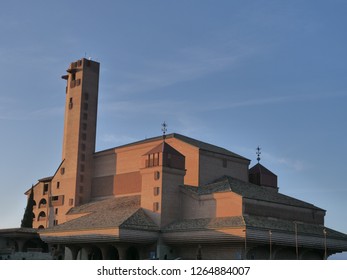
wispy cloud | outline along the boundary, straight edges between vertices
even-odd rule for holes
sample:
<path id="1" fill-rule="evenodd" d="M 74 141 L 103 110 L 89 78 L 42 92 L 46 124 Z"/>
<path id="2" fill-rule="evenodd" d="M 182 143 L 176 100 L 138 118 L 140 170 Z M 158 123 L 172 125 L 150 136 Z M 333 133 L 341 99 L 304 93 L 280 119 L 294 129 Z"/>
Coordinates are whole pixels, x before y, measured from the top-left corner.
<path id="1" fill-rule="evenodd" d="M 108 133 L 100 135 L 97 139 L 103 147 L 103 145 L 106 145 L 117 146 L 134 142 L 138 140 L 132 137 L 125 135 L 117 135 L 109 133 Z"/>
<path id="2" fill-rule="evenodd" d="M 160 60 L 142 61 L 143 65 L 140 70 L 137 69 L 132 71 L 132 73 L 123 73 L 123 81 L 115 85 L 114 90 L 118 93 L 132 93 L 141 91 L 142 92 L 168 86 L 182 82 L 196 79 L 204 76 L 210 73 L 216 72 L 232 66 L 242 58 L 250 54 L 251 52 L 249 48 L 233 48 L 229 46 L 229 48 L 218 49 L 208 48 L 194 47 L 182 49 L 170 57 Z"/>
<path id="3" fill-rule="evenodd" d="M 262 161 L 266 162 L 270 165 L 286 167 L 284 168 L 298 172 L 301 172 L 306 171 L 312 167 L 309 163 L 304 160 L 299 158 L 295 158 L 280 156 L 275 155 L 268 152 L 261 151 L 261 157 Z M 237 148 L 242 154 L 254 155 L 255 157 L 255 146 L 253 150 L 251 148 L 242 146 Z"/>
<path id="4" fill-rule="evenodd" d="M 153 111 L 153 114 L 170 114 L 177 115 L 177 117 L 184 115 L 216 111 L 236 108 L 253 107 L 267 105 L 276 105 L 284 103 L 313 101 L 317 100 L 347 97 L 347 93 L 343 92 L 331 92 L 327 93 L 307 94 L 297 94 L 282 96 L 273 96 L 261 98 L 254 98 L 242 100 L 237 100 L 233 101 L 232 99 L 215 102 L 211 101 L 208 103 L 190 102 L 186 100 L 175 100 L 162 98 L 161 100 L 136 100 L 102 103 L 100 105 L 103 113 L 122 114 L 149 114 Z"/>
<path id="5" fill-rule="evenodd" d="M 269 105 L 273 104 L 275 105 L 283 103 L 296 102 L 303 102 L 319 100 L 326 99 L 332 99 L 344 97 L 347 97 L 347 92 L 338 91 L 338 92 L 309 93 L 300 94 L 296 93 L 289 95 L 277 96 L 273 96 L 258 98 L 253 98 L 242 100 L 224 100 L 224 102 L 219 101 L 215 103 L 210 102 L 209 104 L 199 104 L 196 110 L 203 112 L 220 110 L 227 109 L 248 107 L 252 107 L 264 105 Z"/>
<path id="6" fill-rule="evenodd" d="M 33 120 L 44 119 L 52 117 L 63 117 L 64 108 L 62 107 L 54 107 L 35 110 L 30 112 L 19 108 L 14 108 L 16 107 L 14 106 L 9 107 L 15 109 L 8 110 L 8 108 L 3 106 L 4 107 L 0 107 L 0 119 L 3 120 L 9 120 L 20 121 Z"/>

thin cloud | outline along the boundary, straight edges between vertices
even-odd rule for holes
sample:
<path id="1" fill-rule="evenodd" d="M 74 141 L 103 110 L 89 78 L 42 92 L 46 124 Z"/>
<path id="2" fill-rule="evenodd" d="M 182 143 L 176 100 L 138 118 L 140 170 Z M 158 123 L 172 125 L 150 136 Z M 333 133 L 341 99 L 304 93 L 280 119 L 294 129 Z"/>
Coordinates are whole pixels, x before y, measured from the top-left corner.
<path id="1" fill-rule="evenodd" d="M 113 146 L 117 146 L 126 144 L 134 142 L 138 140 L 132 137 L 125 135 L 117 135 L 109 133 L 99 136 L 97 140 L 103 145 L 105 144 L 109 145 L 110 144 Z"/>
<path id="2" fill-rule="evenodd" d="M 7 108 L 2 107 L 0 113 L 0 119 L 3 120 L 21 121 L 34 120 L 43 119 L 51 117 L 59 117 L 63 116 L 64 108 L 62 107 L 54 107 L 36 110 L 29 112 L 19 109 L 9 111 Z"/>
<path id="3" fill-rule="evenodd" d="M 293 170 L 297 172 L 301 172 L 306 171 L 312 167 L 310 164 L 301 159 L 278 156 L 277 156 L 267 152 L 262 151 L 261 154 L 261 159 L 269 164 L 276 166 L 283 166 L 287 169 Z M 239 147 L 238 150 L 239 150 L 241 154 L 250 154 L 255 155 L 255 148 L 253 149 L 248 148 L 250 147 Z"/>
<path id="4" fill-rule="evenodd" d="M 152 113 L 156 115 L 161 114 L 166 114 L 172 110 L 177 111 L 184 104 L 184 102 L 168 100 L 159 101 L 147 100 L 133 100 L 129 101 L 121 101 L 117 102 L 105 103 L 100 104 L 100 108 L 103 113 L 110 113 L 116 115 L 121 114 L 119 115 L 130 114 L 147 115 Z"/>
<path id="5" fill-rule="evenodd" d="M 278 104 L 282 103 L 295 102 L 311 101 L 325 99 L 339 98 L 343 97 L 347 97 L 347 92 L 324 92 L 326 93 L 306 94 L 297 94 L 281 96 L 273 96 L 261 98 L 257 98 L 238 101 L 226 100 L 217 104 L 208 104 L 208 106 L 199 106 L 196 110 L 203 112 L 213 111 L 227 109 L 248 107 L 252 107 L 264 105 Z"/>
<path id="6" fill-rule="evenodd" d="M 172 85 L 174 84 L 199 78 L 211 73 L 219 71 L 231 66 L 237 62 L 243 57 L 249 55 L 249 49 L 220 50 L 194 47 L 183 49 L 176 53 L 173 57 L 162 60 L 141 61 L 144 65 L 142 71 L 134 71 L 131 73 L 127 73 L 123 76 L 125 81 L 119 84 L 114 87 L 115 92 L 120 93 L 127 93 L 142 92 L 156 89 Z"/>

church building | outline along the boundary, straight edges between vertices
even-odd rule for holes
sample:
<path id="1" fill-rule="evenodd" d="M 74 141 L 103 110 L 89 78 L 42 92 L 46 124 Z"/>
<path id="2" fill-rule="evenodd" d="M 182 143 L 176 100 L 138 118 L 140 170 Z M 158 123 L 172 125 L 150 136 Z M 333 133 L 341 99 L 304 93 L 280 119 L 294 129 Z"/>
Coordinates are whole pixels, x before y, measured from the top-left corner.
<path id="1" fill-rule="evenodd" d="M 337 252 L 347 251 L 347 235 L 325 227 L 324 222 L 326 211 L 314 205 L 280 193 L 277 183 L 277 176 L 259 163 L 250 168 L 250 160 L 229 150 L 176 133 L 168 134 L 164 125 L 162 135 L 102 151 L 95 151 L 100 63 L 84 58 L 70 64 L 63 78 L 66 82 L 66 92 L 64 128 L 61 163 L 52 175 L 41 179 L 25 194 L 29 197 L 33 190 L 34 208 L 33 225 L 42 241 L 53 251 L 56 258 L 69 259 L 324 259 Z"/>

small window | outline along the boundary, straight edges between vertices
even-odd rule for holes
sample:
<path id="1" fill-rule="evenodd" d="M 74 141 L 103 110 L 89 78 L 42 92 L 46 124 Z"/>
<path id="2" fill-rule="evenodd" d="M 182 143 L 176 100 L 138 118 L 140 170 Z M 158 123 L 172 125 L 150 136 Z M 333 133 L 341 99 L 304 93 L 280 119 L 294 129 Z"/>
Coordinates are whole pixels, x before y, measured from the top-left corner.
<path id="1" fill-rule="evenodd" d="M 73 199 L 69 199 L 69 206 L 72 206 L 73 204 Z"/>
<path id="2" fill-rule="evenodd" d="M 61 175 L 63 175 L 65 172 L 65 168 L 63 166 L 60 170 Z"/>
<path id="3" fill-rule="evenodd" d="M 82 126 L 82 128 L 83 130 L 87 130 L 87 123 L 83 123 Z"/>
<path id="4" fill-rule="evenodd" d="M 58 220 L 54 220 L 53 223 L 54 226 L 58 225 Z"/>
<path id="5" fill-rule="evenodd" d="M 158 212 L 159 210 L 159 202 L 154 202 L 153 205 L 153 212 Z"/>
<path id="6" fill-rule="evenodd" d="M 86 110 L 87 112 L 88 108 L 88 103 L 84 103 L 84 110 Z"/>
<path id="7" fill-rule="evenodd" d="M 159 171 L 155 171 L 154 174 L 154 178 L 155 180 L 159 180 L 160 178 L 160 172 Z"/>
<path id="8" fill-rule="evenodd" d="M 58 208 L 55 208 L 55 213 L 57 216 L 58 212 Z"/>
<path id="9" fill-rule="evenodd" d="M 85 154 L 83 152 L 81 155 L 81 161 L 85 161 Z"/>
<path id="10" fill-rule="evenodd" d="M 69 101 L 69 109 L 72 109 L 73 107 L 73 98 L 70 98 Z"/>
<path id="11" fill-rule="evenodd" d="M 84 164 L 81 164 L 80 167 L 80 171 L 83 172 L 84 172 L 85 168 Z"/>
<path id="12" fill-rule="evenodd" d="M 38 219 L 36 220 L 41 221 L 46 220 L 46 213 L 43 211 L 41 211 L 38 216 Z"/>
<path id="13" fill-rule="evenodd" d="M 87 120 L 88 119 L 88 115 L 89 114 L 85 113 L 83 115 L 83 120 Z"/>
<path id="14" fill-rule="evenodd" d="M 49 185 L 48 184 L 44 184 L 43 191 L 43 193 L 44 195 L 48 193 L 48 187 Z"/>
<path id="15" fill-rule="evenodd" d="M 41 199 L 39 203 L 39 207 L 37 208 L 45 208 L 47 206 L 47 202 L 46 199 L 42 198 L 44 199 Z"/>
<path id="16" fill-rule="evenodd" d="M 160 187 L 154 187 L 153 192 L 154 190 L 154 196 L 158 196 L 160 193 Z"/>
<path id="17" fill-rule="evenodd" d="M 56 185 L 56 188 L 59 189 L 60 187 L 60 182 L 58 181 Z"/>
<path id="18" fill-rule="evenodd" d="M 84 176 L 82 175 L 80 175 L 80 182 L 83 182 L 84 180 Z"/>

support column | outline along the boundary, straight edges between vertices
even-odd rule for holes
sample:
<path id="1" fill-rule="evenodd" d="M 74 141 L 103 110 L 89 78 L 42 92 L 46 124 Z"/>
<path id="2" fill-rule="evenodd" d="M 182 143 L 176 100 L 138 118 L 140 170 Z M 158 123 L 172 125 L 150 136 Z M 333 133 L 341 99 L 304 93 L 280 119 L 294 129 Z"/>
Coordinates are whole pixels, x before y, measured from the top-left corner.
<path id="1" fill-rule="evenodd" d="M 79 252 L 81 248 L 77 246 L 70 246 L 68 247 L 67 245 L 66 249 L 69 249 L 71 255 L 71 259 L 73 260 L 77 260 L 78 252 Z"/>
<path id="2" fill-rule="evenodd" d="M 27 240 L 19 239 L 17 241 L 18 248 L 18 252 L 23 252 L 25 243 L 27 242 Z"/>
<path id="3" fill-rule="evenodd" d="M 117 248 L 119 256 L 119 260 L 125 260 L 127 259 L 126 256 L 127 251 L 128 247 L 129 246 L 123 245 L 116 245 L 118 246 L 114 246 Z"/>

